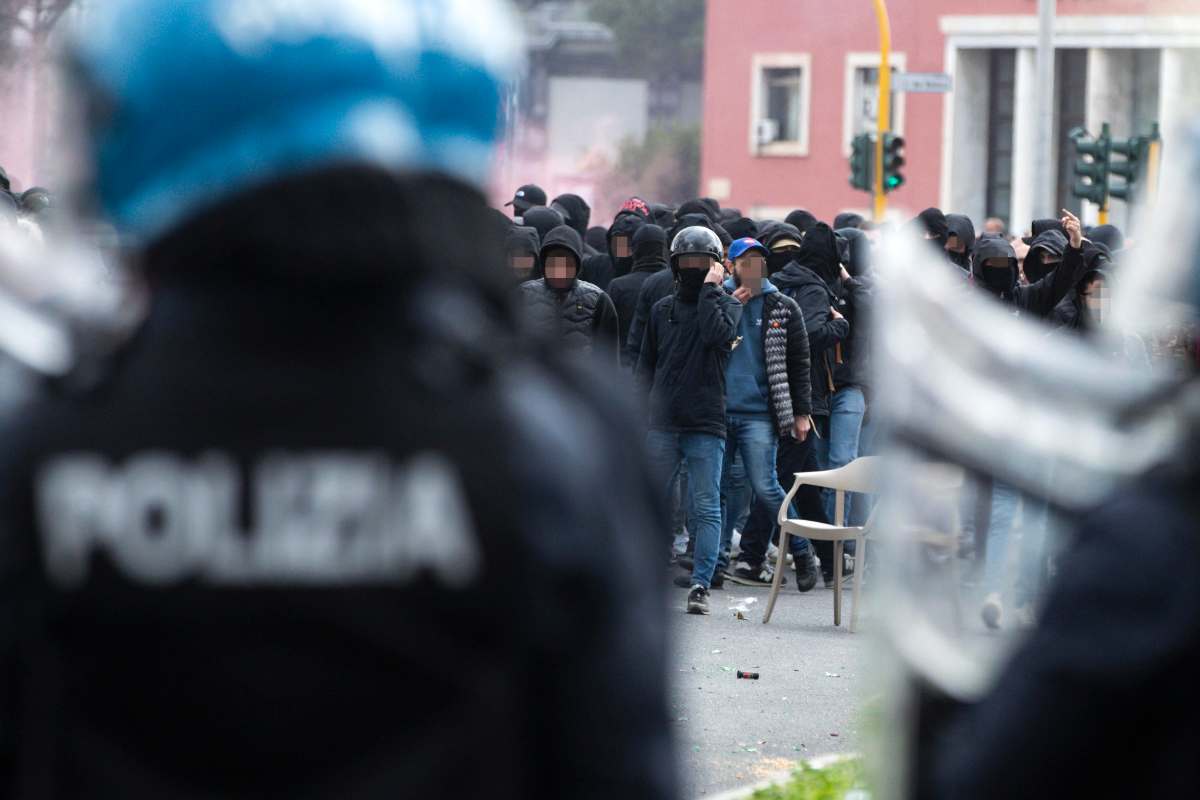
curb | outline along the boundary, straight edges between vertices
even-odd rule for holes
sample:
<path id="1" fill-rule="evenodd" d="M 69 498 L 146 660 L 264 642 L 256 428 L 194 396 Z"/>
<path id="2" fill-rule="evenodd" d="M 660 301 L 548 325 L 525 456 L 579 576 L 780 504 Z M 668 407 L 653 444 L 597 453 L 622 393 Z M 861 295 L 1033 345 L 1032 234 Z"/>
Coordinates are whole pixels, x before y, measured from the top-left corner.
<path id="1" fill-rule="evenodd" d="M 754 784 L 734 789 L 712 796 L 705 796 L 702 800 L 744 800 L 749 797 L 755 792 L 786 781 L 792 777 L 794 770 L 790 770 L 781 772 Z M 834 753 L 803 760 L 797 762 L 797 768 L 801 764 L 808 764 L 811 768 L 822 769 L 838 762 L 860 757 L 860 753 Z"/>

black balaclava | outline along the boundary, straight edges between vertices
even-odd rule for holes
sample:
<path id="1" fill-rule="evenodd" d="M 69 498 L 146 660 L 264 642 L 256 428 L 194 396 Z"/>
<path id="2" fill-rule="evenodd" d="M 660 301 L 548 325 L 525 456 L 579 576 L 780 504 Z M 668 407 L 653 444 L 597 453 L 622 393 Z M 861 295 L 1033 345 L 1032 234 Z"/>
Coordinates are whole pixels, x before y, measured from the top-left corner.
<path id="1" fill-rule="evenodd" d="M 566 224 L 561 214 L 553 209 L 543 206 L 535 206 L 526 210 L 523 216 L 523 225 L 536 228 L 540 240 L 544 241 L 547 235 L 555 228 Z"/>
<path id="2" fill-rule="evenodd" d="M 540 241 L 536 229 L 528 226 L 514 226 L 508 231 L 505 241 L 506 266 L 508 257 L 517 256 L 533 256 L 533 265 L 522 275 L 513 270 L 514 277 L 518 280 L 526 280 L 543 276 L 539 260 L 540 249 Z"/>
<path id="3" fill-rule="evenodd" d="M 565 293 L 577 285 L 582 268 L 582 239 L 574 229 L 564 224 L 553 229 L 543 238 L 539 254 L 539 259 L 544 272 L 548 266 L 547 259 L 547 252 L 552 249 L 565 249 L 573 256 L 575 263 L 575 275 L 568 285 L 558 286 L 552 284 L 550 278 L 546 277 L 546 285 L 553 290 L 560 293 Z"/>
<path id="4" fill-rule="evenodd" d="M 851 276 L 856 278 L 869 274 L 871 266 L 871 243 L 868 237 L 860 228 L 845 228 L 834 231 L 838 236 L 845 240 L 848 246 L 848 258 L 844 265 Z"/>
<path id="5" fill-rule="evenodd" d="M 1034 238 L 1024 260 L 1024 274 L 1030 284 L 1036 283 L 1048 275 L 1055 267 L 1042 264 L 1042 254 L 1049 255 L 1052 261 L 1061 263 L 1068 243 L 1066 238 L 1058 229 L 1048 229 Z"/>
<path id="6" fill-rule="evenodd" d="M 618 214 L 607 234 L 606 246 L 613 269 L 613 276 L 617 277 L 628 274 L 632 270 L 634 262 L 634 257 L 632 252 L 633 236 L 641 226 L 645 224 L 645 219 L 639 214 L 628 212 Z M 626 237 L 629 241 L 630 255 L 618 258 L 615 254 L 613 239 L 619 235 Z"/>
<path id="7" fill-rule="evenodd" d="M 812 213 L 804 209 L 795 209 L 786 216 L 785 222 L 795 227 L 802 235 L 806 235 L 817 224 L 818 220 Z"/>
<path id="8" fill-rule="evenodd" d="M 946 250 L 947 256 L 951 262 L 969 273 L 971 269 L 971 255 L 976 239 L 975 230 L 972 222 L 967 216 L 958 214 L 949 214 L 945 215 L 947 226 L 947 241 L 952 234 L 966 247 L 962 253 Z"/>
<path id="9" fill-rule="evenodd" d="M 698 296 L 708 272 L 708 269 L 680 269 L 672 258 L 672 266 L 676 279 L 676 294 L 678 298 L 688 303 L 694 303 L 698 301 Z"/>
<path id="10" fill-rule="evenodd" d="M 792 249 L 775 252 L 773 248 L 782 240 L 791 240 L 801 244 L 805 238 L 795 226 L 788 223 L 782 223 L 775 221 L 767 221 L 759 225 L 760 235 L 759 239 L 770 251 L 766 258 L 768 276 L 773 275 L 778 272 L 795 259 L 798 253 L 798 249 Z"/>
<path id="11" fill-rule="evenodd" d="M 603 226 L 593 226 L 588 229 L 584 238 L 585 244 L 591 247 L 601 253 L 607 253 L 607 240 L 608 232 Z"/>
<path id="12" fill-rule="evenodd" d="M 944 249 L 948 232 L 946 217 L 942 211 L 934 206 L 922 211 L 915 220 L 925 233 L 931 235 L 936 242 L 938 247 Z"/>
<path id="13" fill-rule="evenodd" d="M 976 241 L 972 266 L 975 283 L 990 293 L 1002 299 L 1011 299 L 1017 284 L 1017 262 L 1012 245 L 1003 237 L 996 235 L 984 235 Z M 1007 268 L 996 268 L 986 266 L 987 261 L 993 258 L 1004 258 L 1008 264 Z"/>
<path id="14" fill-rule="evenodd" d="M 836 289 L 840 284 L 840 264 L 836 236 L 833 231 L 826 223 L 818 222 L 804 238 L 799 251 L 795 256 L 795 261 L 802 266 L 807 267 L 817 274 L 832 289 Z"/>
<path id="15" fill-rule="evenodd" d="M 857 229 L 865 219 L 857 213 L 849 212 L 841 212 L 835 218 L 832 227 L 835 231 L 843 229 L 852 228 Z"/>
<path id="16" fill-rule="evenodd" d="M 570 226 L 580 235 L 581 242 L 586 235 L 590 219 L 590 206 L 579 195 L 568 193 L 559 195 L 552 200 L 550 207 L 560 212 L 564 218 L 564 223 Z"/>
<path id="17" fill-rule="evenodd" d="M 667 266 L 668 254 L 667 233 L 660 227 L 652 223 L 647 223 L 640 226 L 633 235 L 633 269 L 638 270 L 660 269 Z"/>

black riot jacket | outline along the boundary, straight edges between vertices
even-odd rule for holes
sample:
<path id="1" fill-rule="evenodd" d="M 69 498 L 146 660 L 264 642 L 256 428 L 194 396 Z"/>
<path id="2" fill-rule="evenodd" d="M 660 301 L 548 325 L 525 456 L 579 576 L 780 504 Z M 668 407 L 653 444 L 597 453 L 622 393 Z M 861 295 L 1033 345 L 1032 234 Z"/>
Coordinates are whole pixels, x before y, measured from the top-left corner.
<path id="1" fill-rule="evenodd" d="M 394 798 L 403 796 L 521 798 L 675 797 L 665 686 L 665 624 L 656 553 L 665 524 L 626 393 L 590 365 L 532 355 L 458 267 L 492 258 L 498 273 L 501 245 L 464 234 L 461 259 L 406 247 L 407 271 L 377 250 L 395 229 L 441 231 L 483 211 L 483 199 L 453 195 L 440 214 L 402 226 L 367 202 L 352 215 L 376 214 L 377 242 L 350 238 L 329 249 L 380 261 L 376 274 L 310 280 L 296 261 L 204 261 L 188 274 L 158 274 L 148 319 L 100 387 L 85 395 L 48 395 L 0 430 L 0 796 L 27 798 Z M 336 235 L 318 210 L 292 224 L 315 231 L 296 256 Z M 403 207 L 419 215 L 430 194 L 423 185 Z M 438 280 L 414 281 L 413 266 L 424 265 Z M 226 217 L 214 230 L 241 230 Z M 595 503 L 599 485 L 611 502 Z"/>
<path id="2" fill-rule="evenodd" d="M 1039 281 L 1026 285 L 1019 285 L 1017 263 L 1012 245 L 1000 236 L 984 235 L 977 240 L 973 260 L 973 278 L 977 286 L 981 286 L 1003 301 L 1010 303 L 1022 313 L 1038 318 L 1048 318 L 1056 306 L 1078 282 L 1087 267 L 1081 249 L 1066 246 L 1061 264 Z M 1007 273 L 1001 284 L 994 283 L 990 286 L 985 270 L 988 259 L 1004 259 L 1008 262 Z"/>
<path id="3" fill-rule="evenodd" d="M 632 352 L 626 344 L 636 311 L 641 288 L 654 273 L 668 269 L 666 235 L 662 228 L 653 224 L 643 224 L 633 236 L 633 269 L 628 274 L 615 278 L 609 286 L 608 291 L 618 316 L 622 366 L 632 368 L 636 361 L 637 352 Z"/>

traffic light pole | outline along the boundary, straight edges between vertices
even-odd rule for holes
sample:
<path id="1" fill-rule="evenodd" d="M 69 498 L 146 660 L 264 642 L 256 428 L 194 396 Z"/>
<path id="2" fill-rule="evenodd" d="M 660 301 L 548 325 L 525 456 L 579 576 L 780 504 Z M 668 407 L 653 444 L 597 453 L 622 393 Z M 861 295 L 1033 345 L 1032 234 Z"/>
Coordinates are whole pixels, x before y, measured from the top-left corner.
<path id="1" fill-rule="evenodd" d="M 890 24 L 885 0 L 873 0 L 879 30 L 880 50 L 880 62 L 878 82 L 877 123 L 877 133 L 873 157 L 874 161 L 873 192 L 874 198 L 873 215 L 876 222 L 882 222 L 886 209 L 886 196 L 884 190 L 884 145 L 885 135 L 890 127 L 890 85 L 891 81 L 890 56 L 891 45 Z"/>

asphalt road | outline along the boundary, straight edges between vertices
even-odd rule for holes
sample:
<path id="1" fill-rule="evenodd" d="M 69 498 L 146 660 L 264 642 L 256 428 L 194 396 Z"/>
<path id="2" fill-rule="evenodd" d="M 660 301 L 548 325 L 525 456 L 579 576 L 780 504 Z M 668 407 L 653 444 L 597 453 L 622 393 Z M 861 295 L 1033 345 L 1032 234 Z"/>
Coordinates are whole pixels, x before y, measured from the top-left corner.
<path id="1" fill-rule="evenodd" d="M 770 777 L 803 759 L 859 749 L 861 678 L 868 643 L 863 634 L 848 632 L 850 593 L 844 594 L 842 627 L 834 628 L 832 614 L 833 592 L 820 587 L 802 596 L 791 584 L 783 589 L 770 624 L 761 624 L 768 589 L 739 586 L 727 581 L 724 590 L 711 591 L 709 617 L 685 614 L 686 589 L 672 589 L 670 610 L 674 653 L 671 713 L 677 740 L 685 798 L 704 797 Z M 757 600 L 740 621 L 729 607 L 751 596 Z M 760 680 L 737 679 L 738 669 L 759 672 Z"/>

